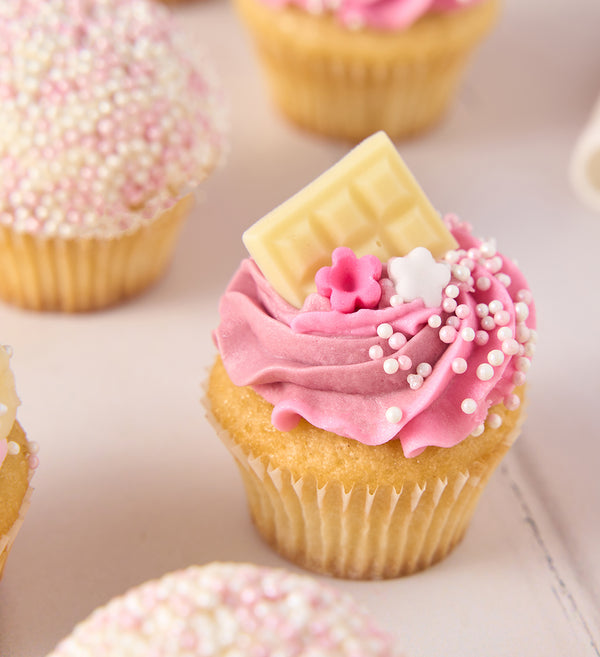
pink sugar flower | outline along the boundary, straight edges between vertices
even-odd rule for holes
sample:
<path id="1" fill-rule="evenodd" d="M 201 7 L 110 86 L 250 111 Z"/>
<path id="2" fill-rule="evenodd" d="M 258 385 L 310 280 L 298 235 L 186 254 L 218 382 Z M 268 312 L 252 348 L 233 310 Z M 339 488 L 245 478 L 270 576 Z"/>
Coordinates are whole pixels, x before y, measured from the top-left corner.
<path id="1" fill-rule="evenodd" d="M 338 247 L 332 253 L 332 267 L 323 267 L 317 272 L 315 280 L 319 294 L 330 298 L 332 309 L 344 313 L 351 313 L 360 308 L 375 308 L 379 302 L 382 292 L 378 282 L 381 276 L 382 265 L 379 259 L 371 254 L 358 258 L 350 248 L 344 247 Z"/>

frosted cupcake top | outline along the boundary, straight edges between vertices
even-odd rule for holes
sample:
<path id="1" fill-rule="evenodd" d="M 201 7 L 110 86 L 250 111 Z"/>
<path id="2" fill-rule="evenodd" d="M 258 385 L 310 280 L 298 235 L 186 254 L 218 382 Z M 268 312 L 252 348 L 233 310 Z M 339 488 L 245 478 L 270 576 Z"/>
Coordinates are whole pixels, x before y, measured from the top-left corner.
<path id="1" fill-rule="evenodd" d="M 15 230 L 42 236 L 108 236 L 136 228 L 170 206 L 213 169 L 223 148 L 223 123 L 222 100 L 210 70 L 203 61 L 195 65 L 173 31 L 167 10 L 146 0 L 13 0 L 0 3 L 0 223 Z"/>
<path id="2" fill-rule="evenodd" d="M 8 346 L 0 346 L 0 467 L 8 454 L 18 452 L 18 445 L 9 443 L 7 438 L 15 421 L 19 400 L 16 394 L 14 378 L 10 366 L 10 359 L 12 352 L 12 348 Z"/>
<path id="3" fill-rule="evenodd" d="M 516 411 L 521 401 L 514 389 L 524 383 L 535 346 L 535 311 L 529 287 L 516 265 L 497 251 L 494 241 L 475 239 L 469 226 L 450 214 L 443 223 L 421 193 L 391 144 L 381 132 L 365 142 L 308 187 L 255 225 L 246 243 L 257 260 L 244 260 L 220 301 L 221 322 L 213 336 L 230 378 L 238 386 L 248 385 L 273 405 L 272 424 L 281 431 L 291 430 L 302 417 L 315 426 L 372 446 L 398 438 L 407 457 L 417 456 L 428 446 L 452 447 L 471 434 L 482 434 L 485 423 L 499 427 L 500 415 L 489 410 L 499 402 Z M 335 239 L 345 243 L 325 256 L 330 263 L 320 268 L 315 264 Z M 304 278 L 304 264 L 315 280 L 313 293 Z M 254 245 L 254 232 L 267 249 L 266 253 Z M 280 230 L 293 234 L 288 243 Z M 293 305 L 296 298 L 303 298 L 301 307 Z"/>
<path id="4" fill-rule="evenodd" d="M 261 0 L 266 4 L 273 7 L 281 7 L 287 5 L 293 5 L 314 14 L 320 14 L 326 12 L 333 13 L 338 21 L 346 27 L 353 29 L 368 27 L 384 30 L 398 30 L 407 29 L 420 18 L 429 12 L 442 11 L 452 11 L 476 4 L 482 0 Z"/>
<path id="5" fill-rule="evenodd" d="M 392 639 L 377 628 L 369 616 L 349 597 L 308 577 L 248 564 L 213 563 L 203 567 L 193 567 L 145 584 L 99 608 L 47 657 L 180 657 L 274 657 L 393 657 Z"/>

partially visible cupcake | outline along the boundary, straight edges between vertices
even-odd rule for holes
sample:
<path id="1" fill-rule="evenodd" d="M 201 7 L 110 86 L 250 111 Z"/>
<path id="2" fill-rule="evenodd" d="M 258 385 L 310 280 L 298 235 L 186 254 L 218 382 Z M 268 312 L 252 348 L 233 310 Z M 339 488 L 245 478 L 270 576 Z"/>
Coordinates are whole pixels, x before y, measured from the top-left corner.
<path id="1" fill-rule="evenodd" d="M 15 391 L 14 379 L 10 366 L 11 348 L 3 345 L 0 349 L 0 579 L 2 576 L 7 558 L 24 518 L 32 491 L 30 481 L 37 464 L 37 447 L 34 443 L 28 442 L 24 433 L 16 418 L 16 412 L 19 401 Z"/>
<path id="2" fill-rule="evenodd" d="M 34 310 L 85 311 L 112 305 L 145 289 L 162 274 L 171 258 L 179 230 L 192 205 L 192 190 L 218 163 L 224 148 L 224 121 L 222 99 L 212 71 L 177 37 L 167 10 L 148 0 L 18 0 L 0 3 L 1 44 L 0 51 L 0 299 Z"/>
<path id="3" fill-rule="evenodd" d="M 252 519 L 263 538 L 284 556 L 302 567 L 339 577 L 371 579 L 397 577 L 424 569 L 446 557 L 463 538 L 480 496 L 497 465 L 518 436 L 524 417 L 526 375 L 535 346 L 535 309 L 528 285 L 518 267 L 496 249 L 495 241 L 474 238 L 470 226 L 449 215 L 442 219 L 428 202 L 385 135 L 378 134 L 360 145 L 338 164 L 249 229 L 243 239 L 252 256 L 242 262 L 220 301 L 220 323 L 213 335 L 219 354 L 208 381 L 207 405 L 220 437 L 235 458 L 245 485 Z"/>
<path id="4" fill-rule="evenodd" d="M 48 657 L 150 657 L 242 657 L 392 657 L 399 654 L 393 647 L 392 637 L 384 633 L 364 610 L 349 597 L 308 577 L 249 564 L 213 563 L 203 566 L 194 566 L 141 585 L 93 612 L 89 618 L 78 625 L 70 636 L 63 640 Z"/>
<path id="5" fill-rule="evenodd" d="M 407 137 L 425 130 L 440 119 L 453 98 L 471 53 L 492 27 L 498 12 L 498 0 L 236 0 L 237 7 L 254 40 L 272 97 L 283 113 L 300 126 L 325 135 L 357 141 L 379 130 L 384 130 L 393 138 Z"/>

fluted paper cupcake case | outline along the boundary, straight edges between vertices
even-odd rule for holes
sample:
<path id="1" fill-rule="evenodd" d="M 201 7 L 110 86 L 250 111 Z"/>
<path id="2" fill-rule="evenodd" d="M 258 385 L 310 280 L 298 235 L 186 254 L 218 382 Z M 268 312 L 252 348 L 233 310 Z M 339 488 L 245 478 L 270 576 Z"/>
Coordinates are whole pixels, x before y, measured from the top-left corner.
<path id="1" fill-rule="evenodd" d="M 497 2 L 490 0 L 447 17 L 451 29 L 441 28 L 435 35 L 425 34 L 422 40 L 417 38 L 404 41 L 405 34 L 353 31 L 336 25 L 333 17 L 313 16 L 294 8 L 272 9 L 262 4 L 261 0 L 236 0 L 238 10 L 251 32 L 272 97 L 283 113 L 300 126 L 325 135 L 357 141 L 381 129 L 393 138 L 411 136 L 424 130 L 439 120 L 453 98 L 471 52 L 491 28 L 497 14 Z M 449 30 L 455 32 L 455 38 L 450 38 Z"/>
<path id="2" fill-rule="evenodd" d="M 440 477 L 405 482 L 400 489 L 390 485 L 381 485 L 372 491 L 364 482 L 345 489 L 342 483 L 334 479 L 320 483 L 313 474 L 298 475 L 288 469 L 274 468 L 268 457 L 257 458 L 245 452 L 213 416 L 207 403 L 209 418 L 238 465 L 246 490 L 251 517 L 260 534 L 272 547 L 289 560 L 312 571 L 350 579 L 382 579 L 408 575 L 427 568 L 447 556 L 464 536 L 480 496 L 491 475 L 519 434 L 524 418 L 523 407 L 509 413 L 515 420 L 513 427 L 493 430 L 504 434 L 485 460 L 474 460 L 466 469 Z"/>
<path id="3" fill-rule="evenodd" d="M 83 238 L 41 237 L 17 232 L 4 226 L 0 227 L 0 299 L 33 310 L 77 312 L 94 310 L 113 305 L 146 289 L 162 274 L 170 261 L 180 229 L 193 203 L 192 195 L 187 195 L 153 221 L 121 235 L 108 238 Z"/>

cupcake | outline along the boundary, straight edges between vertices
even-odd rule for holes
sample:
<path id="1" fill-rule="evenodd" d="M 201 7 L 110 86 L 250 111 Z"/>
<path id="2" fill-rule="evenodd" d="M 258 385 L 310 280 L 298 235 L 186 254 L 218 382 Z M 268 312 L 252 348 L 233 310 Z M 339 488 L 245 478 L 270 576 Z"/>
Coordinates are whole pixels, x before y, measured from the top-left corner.
<path id="1" fill-rule="evenodd" d="M 214 169 L 224 148 L 222 98 L 204 61 L 196 62 L 174 32 L 166 9 L 146 0 L 18 0 L 0 3 L 2 31 L 0 66 L 0 156 L 0 299 L 34 310 L 86 311 L 112 305 L 144 290 L 161 275 L 171 258 L 179 230 L 192 205 L 192 189 Z"/>
<path id="2" fill-rule="evenodd" d="M 12 351 L 10 347 L 4 345 L 0 350 L 0 580 L 2 576 L 7 558 L 24 518 L 32 491 L 30 483 L 33 472 L 37 466 L 37 448 L 35 443 L 28 442 L 23 431 L 15 417 L 19 401 L 16 394 L 14 381 L 9 362 Z"/>
<path id="3" fill-rule="evenodd" d="M 451 214 L 442 219 L 423 194 L 386 136 L 380 132 L 358 146 L 334 167 L 246 231 L 243 239 L 252 257 L 243 261 L 220 301 L 220 323 L 213 335 L 219 354 L 208 379 L 207 406 L 219 434 L 235 459 L 246 487 L 251 517 L 263 538 L 289 560 L 310 570 L 345 578 L 390 578 L 417 572 L 446 557 L 464 535 L 480 495 L 496 466 L 518 435 L 524 417 L 525 381 L 535 341 L 535 310 L 527 283 L 517 267 L 496 249 L 495 241 L 474 238 L 470 227 Z"/>
<path id="4" fill-rule="evenodd" d="M 410 136 L 426 129 L 440 119 L 453 97 L 470 55 L 495 22 L 499 0 L 236 0 L 239 13 L 251 33 L 273 98 L 283 113 L 299 126 L 324 135 L 358 141 L 378 130 L 384 130 L 394 139 Z"/>
<path id="5" fill-rule="evenodd" d="M 114 657 L 222 657 L 243 655 L 247 657 L 356 657 L 391 657 L 398 654 L 392 648 L 392 638 L 381 631 L 366 613 L 349 597 L 308 577 L 248 564 L 212 563 L 201 567 L 194 566 L 140 586 L 95 611 L 47 657 L 100 657 L 107 655 Z"/>

